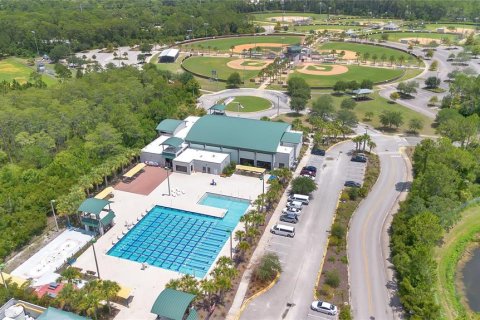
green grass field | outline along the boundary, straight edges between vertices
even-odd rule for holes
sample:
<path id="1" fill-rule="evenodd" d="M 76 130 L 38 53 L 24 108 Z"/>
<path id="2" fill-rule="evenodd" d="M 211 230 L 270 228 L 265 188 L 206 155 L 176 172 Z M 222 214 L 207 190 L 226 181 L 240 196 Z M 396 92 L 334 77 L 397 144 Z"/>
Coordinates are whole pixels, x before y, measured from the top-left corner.
<path id="1" fill-rule="evenodd" d="M 238 72 L 245 81 L 258 75 L 259 71 L 255 70 L 246 70 L 246 71 L 229 68 L 226 64 L 230 61 L 234 60 L 237 58 L 214 57 L 192 57 L 185 60 L 183 65 L 187 70 L 197 74 L 203 75 L 209 77 L 212 75 L 212 70 L 216 70 L 219 79 L 225 80 L 234 72 Z"/>
<path id="2" fill-rule="evenodd" d="M 183 70 L 181 67 L 181 61 L 183 60 L 184 56 L 183 54 L 178 57 L 175 62 L 171 63 L 158 63 L 158 57 L 159 53 L 154 55 L 150 61 L 154 63 L 156 65 L 157 69 L 162 70 L 169 71 L 175 74 L 183 72 Z"/>
<path id="3" fill-rule="evenodd" d="M 209 45 L 212 50 L 216 48 L 221 51 L 229 51 L 232 46 L 247 44 L 262 43 L 282 43 L 286 45 L 300 44 L 303 38 L 299 36 L 254 36 L 256 37 L 251 36 L 247 37 L 238 37 L 219 39 L 208 40 L 191 43 L 190 46 L 195 47 L 203 46 L 203 48 L 208 48 Z"/>
<path id="4" fill-rule="evenodd" d="M 295 16 L 310 17 L 314 20 L 326 20 L 328 15 L 324 14 L 307 13 L 301 12 L 285 12 L 285 17 L 291 16 Z M 271 17 L 282 17 L 283 13 L 284 12 L 273 12 L 271 13 L 258 13 L 252 14 L 255 20 L 262 21 L 266 21 L 270 22 Z M 279 20 L 280 22 L 283 20 Z"/>
<path id="5" fill-rule="evenodd" d="M 468 308 L 465 308 L 460 301 L 461 299 L 456 290 L 455 285 L 455 274 L 457 267 L 458 260 L 466 248 L 470 243 L 470 239 L 476 235 L 480 230 L 480 206 L 475 206 L 465 210 L 462 214 L 461 220 L 444 236 L 442 245 L 435 249 L 434 257 L 438 264 L 437 277 L 437 302 L 440 306 L 442 314 L 442 319 L 456 319 L 461 312 L 468 312 Z M 477 319 L 471 314 L 464 319 Z"/>
<path id="6" fill-rule="evenodd" d="M 400 41 L 400 39 L 407 38 L 426 38 L 434 40 L 440 40 L 443 38 L 449 38 L 453 41 L 457 39 L 458 37 L 454 35 L 450 34 L 433 33 L 423 32 L 391 32 L 386 34 L 388 34 L 388 40 L 391 41 Z M 371 36 L 370 37 L 370 38 L 377 39 L 381 39 L 381 34 L 375 34 Z"/>
<path id="7" fill-rule="evenodd" d="M 6 81 L 10 82 L 15 79 L 20 83 L 24 83 L 28 81 L 31 73 L 35 70 L 35 66 L 27 66 L 26 60 L 13 57 L 11 57 L 6 59 L 0 60 L 0 81 Z M 54 78 L 47 75 L 43 75 L 42 80 L 49 86 L 56 84 L 58 81 Z"/>
<path id="8" fill-rule="evenodd" d="M 362 44 L 343 42 L 329 42 L 321 45 L 318 49 L 323 50 L 337 50 L 337 52 L 344 50 L 348 50 L 360 53 L 362 55 L 365 53 L 369 53 L 371 58 L 374 53 L 379 57 L 385 54 L 388 60 L 388 58 L 393 55 L 397 60 L 402 56 L 404 57 L 405 61 L 410 57 L 413 57 L 408 54 L 398 50 L 377 46 Z"/>
<path id="9" fill-rule="evenodd" d="M 432 126 L 433 121 L 429 118 L 412 110 L 402 106 L 399 104 L 392 104 L 386 99 L 383 98 L 376 92 L 369 96 L 374 99 L 371 100 L 358 102 L 353 111 L 355 112 L 359 121 L 371 125 L 376 128 L 381 128 L 381 124 L 379 120 L 379 115 L 385 110 L 400 112 L 403 117 L 404 123 L 398 130 L 398 132 L 406 132 L 409 130 L 408 125 L 409 121 L 414 118 L 421 119 L 425 127 L 420 132 L 420 134 L 429 135 L 435 134 L 434 128 Z M 349 97 L 347 94 L 343 96 L 332 96 L 336 110 L 340 110 L 340 105 L 342 100 Z M 312 91 L 312 101 L 314 101 L 323 91 L 316 90 L 318 91 Z M 374 114 L 373 118 L 368 122 L 364 115 L 368 112 L 373 112 Z"/>
<path id="10" fill-rule="evenodd" d="M 310 86 L 315 87 L 331 87 L 338 81 L 354 81 L 360 82 L 366 79 L 370 80 L 376 83 L 377 82 L 385 81 L 402 75 L 403 71 L 399 69 L 392 69 L 369 67 L 363 66 L 349 65 L 348 67 L 349 71 L 345 73 L 332 76 L 333 75 L 314 75 L 306 74 L 296 71 L 288 77 L 300 77 L 305 79 Z"/>
<path id="11" fill-rule="evenodd" d="M 251 96 L 242 96 L 240 97 L 235 97 L 234 101 L 228 104 L 226 110 L 236 112 L 255 112 L 267 109 L 271 107 L 271 102 L 268 100 L 263 98 Z M 239 107 L 237 103 L 238 101 L 243 108 Z"/>
<path id="12" fill-rule="evenodd" d="M 449 23 L 447 24 L 443 23 L 439 23 L 437 24 L 426 24 L 425 26 L 426 30 L 430 30 L 434 31 L 438 29 L 436 28 L 441 28 L 450 26 L 458 28 L 462 28 L 475 30 L 476 28 L 476 26 L 475 25 L 463 24 L 453 24 Z"/>

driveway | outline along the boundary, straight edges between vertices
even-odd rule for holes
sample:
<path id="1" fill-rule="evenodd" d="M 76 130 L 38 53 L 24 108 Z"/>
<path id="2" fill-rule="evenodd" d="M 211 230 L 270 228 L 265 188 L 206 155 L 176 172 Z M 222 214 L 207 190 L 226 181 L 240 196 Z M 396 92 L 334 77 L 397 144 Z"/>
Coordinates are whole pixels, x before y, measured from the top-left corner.
<path id="1" fill-rule="evenodd" d="M 253 96 L 266 99 L 272 102 L 272 108 L 257 112 L 239 112 L 241 113 L 227 111 L 227 116 L 238 116 L 246 118 L 258 119 L 265 116 L 270 118 L 280 114 L 291 112 L 289 105 L 289 97 L 283 92 L 271 90 L 263 90 L 251 88 L 243 88 L 239 89 L 228 89 L 215 93 L 202 95 L 198 100 L 199 102 L 199 106 L 207 110 L 218 101 L 229 97 L 242 96 Z"/>
<path id="2" fill-rule="evenodd" d="M 315 165 L 318 169 L 316 180 L 318 188 L 314 193 L 309 205 L 304 207 L 299 223 L 295 224 L 296 234 L 294 238 L 287 238 L 270 234 L 266 251 L 277 253 L 281 260 L 283 271 L 277 283 L 270 290 L 251 302 L 242 314 L 241 319 L 289 319 L 293 320 L 302 319 L 335 319 L 333 317 L 315 312 L 310 309 L 310 305 L 314 298 L 314 291 L 318 273 L 332 222 L 339 194 L 342 189 L 347 170 L 350 165 L 349 156 L 345 154 L 355 146 L 352 142 L 346 142 L 338 145 L 329 150 L 325 157 L 311 155 L 307 165 Z M 272 217 L 272 223 L 278 222 L 278 217 Z M 280 207 L 286 204 L 281 202 Z"/>

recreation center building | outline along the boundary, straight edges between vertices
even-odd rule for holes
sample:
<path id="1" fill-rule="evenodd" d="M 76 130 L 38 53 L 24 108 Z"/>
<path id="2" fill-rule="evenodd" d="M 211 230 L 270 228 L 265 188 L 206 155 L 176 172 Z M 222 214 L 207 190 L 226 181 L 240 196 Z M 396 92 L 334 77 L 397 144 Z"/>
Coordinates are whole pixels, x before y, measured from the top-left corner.
<path id="1" fill-rule="evenodd" d="M 232 161 L 238 164 L 269 169 L 285 167 L 289 168 L 293 166 L 300 153 L 303 139 L 303 132 L 293 131 L 289 123 L 266 121 L 218 115 L 206 115 L 202 117 L 190 116 L 183 120 L 166 119 L 159 123 L 157 127 L 158 137 L 141 151 L 141 161 L 148 165 L 163 166 L 171 167 L 173 171 L 186 173 L 201 172 L 215 174 L 221 174 L 224 168 Z"/>

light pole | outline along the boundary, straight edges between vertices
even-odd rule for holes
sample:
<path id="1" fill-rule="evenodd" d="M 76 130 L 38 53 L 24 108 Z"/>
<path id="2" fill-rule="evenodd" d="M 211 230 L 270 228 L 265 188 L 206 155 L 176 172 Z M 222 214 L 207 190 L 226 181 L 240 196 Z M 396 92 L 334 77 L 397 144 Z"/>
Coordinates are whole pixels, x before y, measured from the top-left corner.
<path id="1" fill-rule="evenodd" d="M 204 23 L 205 31 L 205 39 L 207 36 L 207 27 L 210 25 L 208 23 Z"/>
<path id="2" fill-rule="evenodd" d="M 226 232 L 230 234 L 230 259 L 233 260 L 233 246 L 232 239 L 233 235 L 232 234 L 232 230 L 226 230 Z"/>
<path id="3" fill-rule="evenodd" d="M 98 262 L 95 249 L 94 245 L 96 242 L 96 240 L 94 239 L 92 239 L 91 242 L 94 255 L 94 257 L 97 273 L 98 279 L 102 279 L 100 277 L 100 275 L 99 269 Z"/>
<path id="4" fill-rule="evenodd" d="M 189 16 L 191 17 L 191 31 L 192 29 L 191 35 L 192 33 L 192 40 L 194 38 L 193 27 L 193 22 L 194 16 L 193 15 Z"/>
<path id="5" fill-rule="evenodd" d="M 169 167 L 167 166 L 165 166 L 165 169 L 167 173 L 167 177 L 168 189 L 168 195 L 171 196 L 170 184 L 169 177 Z"/>
<path id="6" fill-rule="evenodd" d="M 52 212 L 54 219 L 56 227 L 56 230 L 58 233 L 59 229 L 59 228 L 56 216 L 55 209 L 54 210 L 54 205 L 56 201 L 54 200 L 52 200 L 50 201 Z"/>
<path id="7" fill-rule="evenodd" d="M 5 281 L 4 277 L 3 276 L 3 271 L 5 267 L 5 265 L 6 264 L 2 263 L 0 265 L 0 275 L 3 283 L 7 292 L 7 296 L 11 295 L 9 294 L 9 290 L 6 282 Z"/>
<path id="8" fill-rule="evenodd" d="M 36 47 L 37 52 L 37 56 L 39 56 L 39 51 L 36 37 L 36 33 L 35 31 L 31 31 L 33 34 L 34 35 L 34 39 Z"/>

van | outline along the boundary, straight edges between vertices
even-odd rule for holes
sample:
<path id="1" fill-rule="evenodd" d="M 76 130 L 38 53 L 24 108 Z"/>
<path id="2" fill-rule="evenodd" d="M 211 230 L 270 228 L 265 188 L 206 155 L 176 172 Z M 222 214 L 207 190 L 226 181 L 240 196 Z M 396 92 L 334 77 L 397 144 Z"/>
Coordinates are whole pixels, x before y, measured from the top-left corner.
<path id="1" fill-rule="evenodd" d="M 301 210 L 303 207 L 303 206 L 302 202 L 298 201 L 288 201 L 287 203 L 287 207 L 290 208 Z"/>
<path id="2" fill-rule="evenodd" d="M 305 205 L 308 205 L 309 203 L 309 197 L 305 195 L 297 194 L 292 194 L 294 195 L 290 195 L 289 200 L 294 201 L 298 201 Z"/>
<path id="3" fill-rule="evenodd" d="M 273 226 L 270 231 L 274 234 L 279 235 L 285 236 L 293 238 L 295 235 L 295 228 L 293 227 L 288 226 L 280 224 L 277 224 Z"/>

